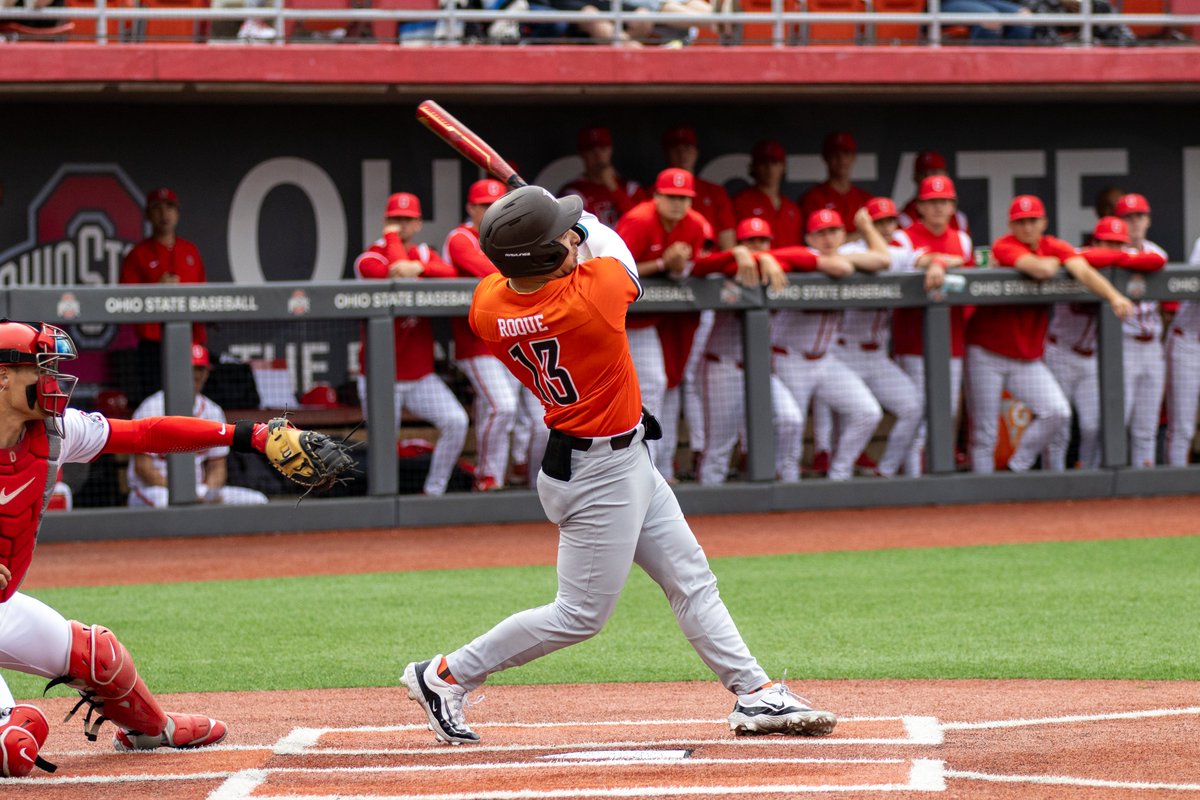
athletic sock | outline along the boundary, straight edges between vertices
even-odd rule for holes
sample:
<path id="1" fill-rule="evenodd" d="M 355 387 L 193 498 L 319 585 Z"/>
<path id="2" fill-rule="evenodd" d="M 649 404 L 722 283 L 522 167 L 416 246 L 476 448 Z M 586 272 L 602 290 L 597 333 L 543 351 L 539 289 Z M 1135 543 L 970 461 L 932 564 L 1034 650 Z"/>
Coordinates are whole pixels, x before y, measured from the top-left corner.
<path id="1" fill-rule="evenodd" d="M 444 656 L 440 662 L 436 671 L 439 678 L 449 684 L 458 685 L 456 680 L 450 671 L 446 658 Z"/>

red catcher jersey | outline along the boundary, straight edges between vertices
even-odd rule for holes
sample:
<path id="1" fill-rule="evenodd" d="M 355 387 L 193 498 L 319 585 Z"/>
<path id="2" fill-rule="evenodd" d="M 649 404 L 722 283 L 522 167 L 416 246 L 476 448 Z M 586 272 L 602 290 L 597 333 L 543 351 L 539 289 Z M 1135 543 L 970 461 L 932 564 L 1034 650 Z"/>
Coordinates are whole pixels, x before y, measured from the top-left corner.
<path id="1" fill-rule="evenodd" d="M 735 229 L 737 221 L 734 214 L 733 205 L 727 192 L 723 186 L 696 178 L 695 183 L 696 196 L 693 200 L 692 208 L 704 217 L 711 226 L 714 232 Z"/>
<path id="2" fill-rule="evenodd" d="M 593 214 L 603 223 L 609 226 L 615 226 L 620 217 L 626 213 L 637 204 L 647 199 L 648 195 L 636 181 L 626 181 L 620 177 L 616 177 L 617 188 L 613 190 L 603 184 L 595 182 L 581 176 L 563 188 L 564 194 L 576 194 L 584 200 L 584 210 Z"/>
<path id="3" fill-rule="evenodd" d="M 406 247 L 396 232 L 389 232 L 355 260 L 355 273 L 361 279 L 387 279 L 390 265 L 398 260 L 418 260 L 424 265 L 423 277 L 456 277 L 453 269 L 425 244 Z M 395 379 L 399 381 L 417 380 L 433 372 L 433 349 L 434 339 L 430 319 L 422 317 L 398 317 L 394 322 L 395 360 Z M 360 350 L 359 363 L 361 373 L 365 375 L 366 353 L 364 328 L 363 346 Z"/>
<path id="4" fill-rule="evenodd" d="M 920 222 L 915 222 L 902 232 L 911 250 L 925 250 L 931 253 L 960 256 L 965 259 L 964 266 L 975 266 L 973 247 L 970 237 L 965 233 L 949 225 L 941 235 L 935 235 Z M 893 312 L 893 349 L 896 355 L 923 355 L 923 327 L 924 311 L 920 308 L 895 308 Z M 962 358 L 965 354 L 965 334 L 967 314 L 967 306 L 956 305 L 950 307 L 951 325 L 951 356 Z"/>
<path id="5" fill-rule="evenodd" d="M 800 207 L 788 198 L 781 196 L 778 209 L 762 190 L 756 187 L 750 187 L 737 194 L 733 201 L 735 217 L 738 221 L 751 217 L 759 217 L 768 222 L 774 235 L 772 245 L 776 247 L 798 246 L 804 243 L 802 228 L 803 224 Z"/>
<path id="6" fill-rule="evenodd" d="M 625 332 L 627 307 L 642 295 L 637 275 L 615 258 L 595 258 L 580 263 L 571 275 L 551 281 L 538 291 L 525 295 L 512 290 L 501 274 L 484 277 L 476 290 L 469 314 L 471 328 L 487 343 L 492 353 L 528 388 L 540 398 L 545 411 L 546 425 L 575 437 L 613 436 L 633 429 L 642 418 L 641 395 Z"/>
<path id="7" fill-rule="evenodd" d="M 122 262 L 120 284 L 159 284 L 165 274 L 178 276 L 180 283 L 207 283 L 204 266 L 198 250 L 190 241 L 177 237 L 173 246 L 169 248 L 151 237 L 140 242 L 131 249 Z M 161 323 L 137 323 L 132 327 L 140 340 L 161 341 L 162 333 Z M 206 329 L 203 323 L 193 323 L 193 343 L 204 344 L 207 340 Z"/>
<path id="8" fill-rule="evenodd" d="M 840 214 L 848 231 L 853 232 L 855 213 L 872 199 L 872 194 L 854 185 L 844 194 L 833 188 L 829 183 L 825 182 L 812 187 L 801 196 L 800 203 L 802 219 L 806 220 L 814 211 L 822 209 L 832 209 Z"/>
<path id="9" fill-rule="evenodd" d="M 497 269 L 481 250 L 478 231 L 469 221 L 453 229 L 448 236 L 443 247 L 442 258 L 455 269 L 456 276 L 480 278 L 496 273 Z M 455 358 L 464 359 L 485 355 L 490 356 L 490 349 L 471 331 L 467 317 L 453 317 L 452 323 L 455 345 Z"/>
<path id="10" fill-rule="evenodd" d="M 1050 313 L 1050 305 L 1016 304 L 1016 305 L 978 306 L 966 326 L 966 342 L 1002 356 L 1018 360 L 1033 361 L 1042 357 Z M 1054 256 L 1063 261 L 1078 254 L 1069 243 L 1051 236 L 1043 236 L 1035 248 L 1030 248 L 1010 234 L 995 241 L 992 246 L 992 258 L 998 268 L 1012 268 L 1018 259 L 1025 255 Z"/>

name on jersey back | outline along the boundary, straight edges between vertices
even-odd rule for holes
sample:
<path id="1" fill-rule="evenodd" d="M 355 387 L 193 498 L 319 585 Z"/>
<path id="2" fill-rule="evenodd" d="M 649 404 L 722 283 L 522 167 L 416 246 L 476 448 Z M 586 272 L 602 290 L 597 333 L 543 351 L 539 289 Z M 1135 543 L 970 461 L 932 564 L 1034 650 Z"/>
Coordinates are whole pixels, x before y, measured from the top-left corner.
<path id="1" fill-rule="evenodd" d="M 501 317 L 497 322 L 500 336 L 506 338 L 516 337 L 541 332 L 545 332 L 549 330 L 544 323 L 542 313 L 522 317 L 506 319 Z"/>

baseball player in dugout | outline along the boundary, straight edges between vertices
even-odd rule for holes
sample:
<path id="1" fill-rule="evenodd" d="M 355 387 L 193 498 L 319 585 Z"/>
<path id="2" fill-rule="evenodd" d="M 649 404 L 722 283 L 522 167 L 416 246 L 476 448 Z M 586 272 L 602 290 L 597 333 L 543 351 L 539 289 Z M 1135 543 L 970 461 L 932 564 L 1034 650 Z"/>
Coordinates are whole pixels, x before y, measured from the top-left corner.
<path id="1" fill-rule="evenodd" d="M 577 150 L 584 167 L 583 174 L 564 187 L 564 193 L 578 195 L 582 200 L 586 211 L 593 214 L 605 224 L 611 226 L 615 225 L 619 218 L 640 202 L 648 198 L 638 182 L 623 179 L 617 172 L 613 164 L 613 139 L 608 127 L 589 127 L 581 130 L 577 137 Z"/>
<path id="2" fill-rule="evenodd" d="M 440 495 L 445 493 L 455 465 L 463 449 L 469 424 L 468 416 L 456 397 L 434 371 L 434 336 L 430 319 L 421 317 L 397 317 L 394 322 L 395 359 L 394 414 L 396 430 L 400 429 L 402 413 L 405 406 L 438 429 L 438 436 L 424 485 L 425 495 Z M 426 244 L 413 241 L 423 225 L 420 201 L 415 195 L 403 192 L 390 195 L 385 210 L 382 237 L 355 260 L 355 273 L 361 279 L 374 280 L 457 277 L 455 268 L 446 263 Z M 359 397 L 366 415 L 366 341 L 360 352 Z"/>
<path id="3" fill-rule="evenodd" d="M 1172 466 L 1184 466 L 1188 465 L 1197 426 L 1197 412 L 1200 405 L 1200 301 L 1188 300 L 1182 302 L 1172 320 L 1167 340 L 1168 377 L 1166 402 L 1168 423 L 1167 444 L 1167 462 Z M 1200 238 L 1193 245 L 1188 263 L 1191 268 L 1200 268 Z"/>
<path id="4" fill-rule="evenodd" d="M 135 420 L 109 419 L 98 413 L 86 414 L 67 405 L 77 379 L 60 371 L 61 363 L 77 357 L 73 342 L 65 332 L 51 325 L 0 320 L 0 495 L 6 499 L 0 507 L 0 667 L 49 678 L 50 686 L 64 684 L 79 691 L 88 711 L 84 724 L 85 736 L 94 741 L 103 721 L 115 725 L 114 746 L 119 751 L 200 747 L 214 744 L 226 737 L 226 724 L 203 715 L 163 711 L 141 678 L 128 651 L 108 628 L 70 620 L 40 601 L 19 591 L 31 562 L 40 525 L 60 464 L 89 462 L 106 453 L 186 452 L 226 446 L 242 452 L 268 452 L 274 424 L 244 422 L 232 425 L 188 417 L 158 416 Z M 50 730 L 45 715 L 35 706 L 17 703 L 0 677 L 0 776 L 25 777 L 37 766 L 52 772 L 56 768 L 38 755 Z"/>
<path id="5" fill-rule="evenodd" d="M 717 250 L 729 251 L 736 244 L 735 233 L 735 219 L 732 202 L 724 186 L 694 177 L 695 194 L 691 207 L 707 220 L 714 231 Z M 699 152 L 697 135 L 693 127 L 681 126 L 668 130 L 663 137 L 663 151 L 668 167 L 682 169 L 695 176 Z"/>
<path id="6" fill-rule="evenodd" d="M 541 422 L 541 406 L 535 395 L 523 387 L 472 331 L 465 316 L 452 319 L 456 362 L 469 379 L 475 391 L 475 420 L 478 456 L 478 468 L 475 480 L 476 491 L 489 491 L 503 488 L 510 452 L 510 441 L 520 407 L 524 404 L 526 414 L 536 421 L 527 445 L 530 452 L 521 454 L 518 463 L 537 463 L 544 448 L 547 432 Z M 496 268 L 483 253 L 479 244 L 479 225 L 486 210 L 507 191 L 503 183 L 493 179 L 483 179 L 472 184 L 468 191 L 466 207 L 468 220 L 450 232 L 443 247 L 443 257 L 461 277 L 481 278 L 496 272 Z"/>
<path id="7" fill-rule="evenodd" d="M 119 282 L 123 284 L 170 284 L 207 282 L 204 265 L 196 245 L 176 234 L 180 219 L 179 201 L 176 192 L 168 188 L 158 188 L 146 196 L 145 214 L 150 228 L 150 236 L 135 245 L 127 254 L 122 263 Z M 139 341 L 137 351 L 138 385 L 131 388 L 129 402 L 135 406 L 161 386 L 161 351 L 162 323 L 137 323 L 133 327 Z M 193 323 L 192 341 L 206 345 L 207 332 L 203 323 Z"/>
<path id="8" fill-rule="evenodd" d="M 765 220 L 774 232 L 774 243 L 776 247 L 788 247 L 802 244 L 802 220 L 800 206 L 782 194 L 781 188 L 786 172 L 786 152 L 782 144 L 774 140 L 761 140 L 753 146 L 748 170 L 752 185 L 744 189 L 733 198 L 735 217 L 739 220 L 755 217 Z"/>
<path id="9" fill-rule="evenodd" d="M 872 194 L 852 183 L 851 174 L 857 158 L 858 146 L 854 137 L 849 132 L 832 132 L 823 139 L 821 154 L 827 168 L 827 180 L 812 187 L 802 195 L 799 202 L 802 218 L 807 219 L 817 210 L 826 209 L 837 211 L 843 220 L 854 220 L 856 213 L 871 199 Z M 847 232 L 848 240 L 858 239 L 858 232 Z"/>
<path id="10" fill-rule="evenodd" d="M 908 228 L 914 223 L 921 220 L 920 188 L 925 179 L 931 177 L 948 177 L 946 161 L 943 155 L 937 151 L 927 150 L 917 153 L 913 169 L 913 179 L 918 191 L 916 196 L 909 200 L 900 212 L 899 219 L 901 228 Z M 956 230 L 969 231 L 969 224 L 965 214 L 956 209 L 948 223 L 951 229 Z"/>
<path id="11" fill-rule="evenodd" d="M 1005 388 L 1034 415 L 1018 446 L 1005 465 L 1011 471 L 1028 471 L 1062 426 L 1070 426 L 1070 405 L 1043 359 L 1050 312 L 1048 305 L 1013 304 L 978 306 L 966 324 L 968 407 L 971 422 L 970 453 L 972 469 L 979 473 L 993 473 L 1002 395 Z M 1009 233 L 993 242 L 992 257 L 994 267 L 1014 269 L 1035 281 L 1055 278 L 1061 268 L 1086 288 L 1106 301 L 1121 320 L 1130 318 L 1135 307 L 1065 241 L 1046 234 L 1048 222 L 1042 200 L 1029 194 L 1014 197 L 1009 209 Z"/>
<path id="12" fill-rule="evenodd" d="M 550 436 L 536 488 L 546 514 L 559 527 L 558 592 L 552 604 L 514 614 L 472 642 L 446 655 L 406 665 L 402 680 L 410 697 L 421 706 L 437 738 L 448 743 L 471 743 L 480 740 L 464 719 L 464 699 L 493 673 L 520 665 L 597 634 L 612 613 L 634 562 L 662 587 L 690 644 L 736 698 L 729 722 L 732 730 L 744 734 L 828 735 L 837 723 L 832 713 L 814 710 L 780 683 L 772 682 L 749 651 L 717 591 L 715 577 L 668 484 L 654 468 L 646 442 L 661 435 L 657 421 L 643 409 L 624 327 L 628 307 L 643 293 L 633 255 L 615 232 L 584 211 L 579 197 L 557 198 L 538 186 L 526 186 L 511 193 L 487 210 L 480 229 L 483 251 L 501 271 L 480 281 L 469 313 L 472 327 L 516 376 L 541 397 Z"/>

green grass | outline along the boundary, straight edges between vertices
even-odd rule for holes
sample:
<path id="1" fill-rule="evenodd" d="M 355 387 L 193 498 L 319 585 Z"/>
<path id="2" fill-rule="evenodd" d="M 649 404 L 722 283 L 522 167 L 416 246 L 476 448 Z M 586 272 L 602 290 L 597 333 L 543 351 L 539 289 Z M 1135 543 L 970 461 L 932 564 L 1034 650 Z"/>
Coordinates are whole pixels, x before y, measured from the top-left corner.
<path id="1" fill-rule="evenodd" d="M 1200 537 L 1172 538 L 715 559 L 721 591 L 753 652 L 772 675 L 800 678 L 1036 678 L 1200 679 L 1194 645 L 1200 638 Z M 70 618 L 99 622 L 114 629 L 131 650 L 150 686 L 160 692 L 377 686 L 393 685 L 404 662 L 455 648 L 513 612 L 550 601 L 556 581 L 552 568 L 507 568 L 31 591 Z M 661 591 L 636 569 L 612 620 L 597 638 L 491 679 L 495 683 L 703 680 L 711 677 L 680 634 Z M 19 698 L 39 694 L 43 681 L 8 671 L 2 673 Z"/>

